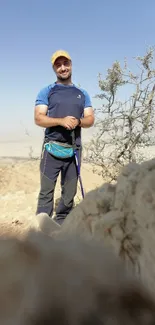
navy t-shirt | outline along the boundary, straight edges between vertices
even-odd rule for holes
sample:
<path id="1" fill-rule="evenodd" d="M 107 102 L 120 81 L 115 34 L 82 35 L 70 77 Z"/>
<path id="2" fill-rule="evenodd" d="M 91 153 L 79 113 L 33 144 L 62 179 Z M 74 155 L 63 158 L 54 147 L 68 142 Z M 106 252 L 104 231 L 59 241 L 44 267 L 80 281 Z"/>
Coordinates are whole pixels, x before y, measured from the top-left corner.
<path id="1" fill-rule="evenodd" d="M 73 116 L 78 119 L 83 118 L 84 110 L 88 107 L 92 107 L 92 105 L 90 97 L 86 91 L 74 85 L 66 85 L 54 83 L 42 89 L 37 96 L 35 103 L 35 106 L 40 105 L 47 105 L 48 107 L 47 116 L 54 118 L 62 118 L 68 116 Z M 45 133 L 45 138 L 48 138 L 50 140 L 57 141 L 65 143 L 65 142 L 71 144 L 72 142 L 71 131 L 66 129 L 61 126 L 52 127 L 46 128 Z M 75 130 L 76 136 L 76 144 L 79 145 L 81 144 L 81 128 L 77 127 Z"/>

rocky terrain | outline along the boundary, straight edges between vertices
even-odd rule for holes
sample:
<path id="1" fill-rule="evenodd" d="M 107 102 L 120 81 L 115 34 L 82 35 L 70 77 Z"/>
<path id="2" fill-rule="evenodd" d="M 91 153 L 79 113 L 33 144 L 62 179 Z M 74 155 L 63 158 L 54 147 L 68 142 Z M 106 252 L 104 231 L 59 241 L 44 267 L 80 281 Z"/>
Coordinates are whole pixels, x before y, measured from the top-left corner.
<path id="1" fill-rule="evenodd" d="M 0 227 L 1 234 L 10 234 L 14 232 L 21 234 L 24 231 L 34 226 L 36 226 L 35 221 L 35 212 L 40 183 L 39 166 L 39 160 L 35 160 L 10 158 L 11 159 L 0 159 L 0 217 L 1 229 Z M 101 177 L 93 173 L 91 166 L 83 164 L 81 173 L 84 187 L 86 192 L 88 192 L 93 189 L 102 184 L 103 181 Z M 55 195 L 55 205 L 60 196 L 60 181 L 58 178 Z M 75 200 L 75 203 L 78 203 L 81 199 L 80 187 L 78 190 Z"/>

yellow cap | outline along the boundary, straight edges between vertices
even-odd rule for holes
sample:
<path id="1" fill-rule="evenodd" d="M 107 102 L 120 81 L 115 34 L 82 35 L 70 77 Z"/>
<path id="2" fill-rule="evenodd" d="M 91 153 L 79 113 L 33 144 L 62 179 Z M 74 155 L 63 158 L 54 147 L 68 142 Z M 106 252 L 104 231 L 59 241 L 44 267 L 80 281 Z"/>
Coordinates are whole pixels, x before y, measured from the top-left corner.
<path id="1" fill-rule="evenodd" d="M 53 54 L 51 60 L 53 66 L 57 58 L 62 57 L 64 57 L 68 59 L 69 60 L 71 60 L 71 58 L 68 52 L 67 52 L 63 50 L 59 50 L 57 51 Z"/>

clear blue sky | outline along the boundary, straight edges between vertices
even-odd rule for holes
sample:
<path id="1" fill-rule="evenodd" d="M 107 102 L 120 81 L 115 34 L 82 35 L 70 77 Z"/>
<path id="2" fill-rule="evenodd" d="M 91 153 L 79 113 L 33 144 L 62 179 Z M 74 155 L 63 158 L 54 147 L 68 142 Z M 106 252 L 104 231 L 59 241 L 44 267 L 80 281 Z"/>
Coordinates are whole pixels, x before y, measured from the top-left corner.
<path id="1" fill-rule="evenodd" d="M 32 0 L 2 0 L 0 6 L 0 75 L 1 97 L 0 140 L 3 140 L 5 136 L 12 136 L 12 132 L 18 133 L 20 120 L 30 132 L 33 127 L 33 123 L 34 102 L 37 94 L 41 88 L 55 81 L 55 76 L 52 70 L 50 59 L 53 52 L 59 48 L 68 50 L 71 55 L 73 60 L 73 82 L 78 83 L 89 92 L 92 98 L 98 91 L 97 76 L 100 71 L 104 76 L 106 71 L 111 65 L 113 61 L 118 60 L 122 62 L 125 56 L 131 61 L 132 57 L 138 55 L 143 55 L 147 46 L 155 44 L 155 0 L 149 0 L 145 1 L 141 0 L 108 0 L 110 1 L 100 0 L 93 1 L 87 0 L 59 0 L 55 1 L 49 0 L 40 1 Z"/>

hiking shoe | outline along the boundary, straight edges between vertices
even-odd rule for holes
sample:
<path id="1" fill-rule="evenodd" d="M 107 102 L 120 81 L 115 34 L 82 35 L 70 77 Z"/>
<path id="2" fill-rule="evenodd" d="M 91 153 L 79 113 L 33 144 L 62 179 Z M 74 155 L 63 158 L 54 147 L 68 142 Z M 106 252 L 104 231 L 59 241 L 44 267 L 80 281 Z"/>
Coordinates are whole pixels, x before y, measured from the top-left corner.
<path id="1" fill-rule="evenodd" d="M 36 215 L 36 219 L 41 230 L 41 231 L 45 233 L 46 235 L 51 236 L 53 231 L 60 230 L 60 225 L 51 218 L 47 215 L 49 214 L 43 213 L 41 213 Z"/>

